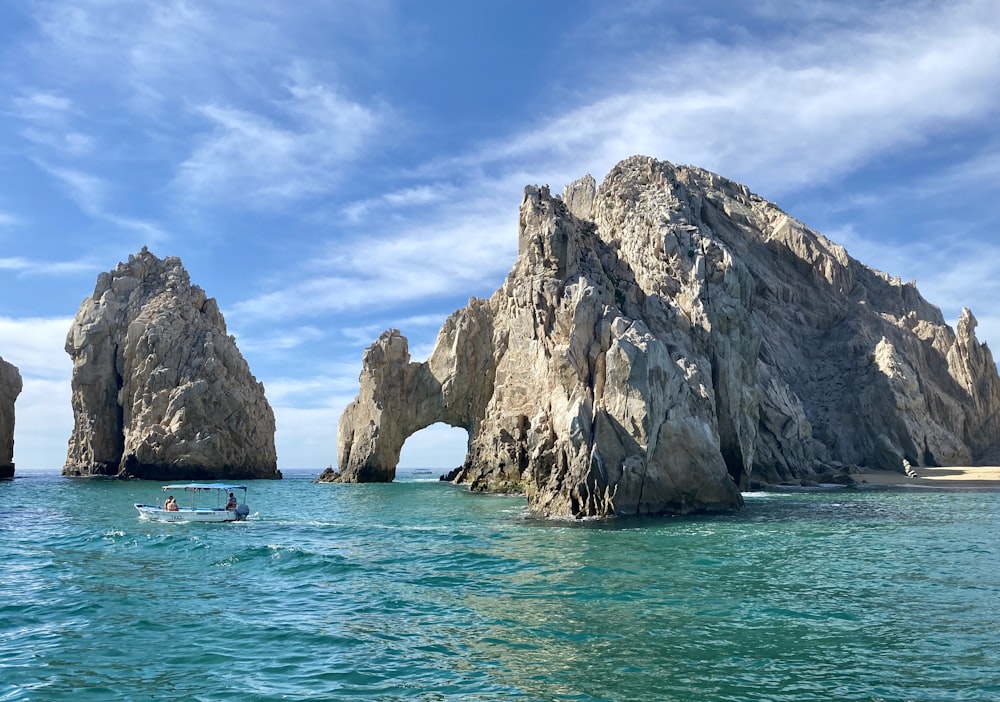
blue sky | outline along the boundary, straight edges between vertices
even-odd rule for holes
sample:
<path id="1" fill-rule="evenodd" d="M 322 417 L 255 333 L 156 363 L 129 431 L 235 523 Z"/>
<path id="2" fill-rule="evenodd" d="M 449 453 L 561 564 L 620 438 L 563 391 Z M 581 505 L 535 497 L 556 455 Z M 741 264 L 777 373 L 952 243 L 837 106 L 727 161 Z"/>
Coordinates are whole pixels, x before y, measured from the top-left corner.
<path id="1" fill-rule="evenodd" d="M 69 359 L 62 347 L 72 318 L 100 274 L 146 245 L 158 256 L 179 256 L 195 282 L 218 300 L 230 330 L 276 411 L 279 468 L 320 468 L 336 460 L 336 419 L 355 394 L 362 350 L 386 327 L 401 328 L 416 360 L 426 359 L 443 318 L 475 296 L 488 296 L 498 287 L 515 260 L 517 211 L 524 184 L 549 183 L 555 190 L 589 172 L 599 181 L 616 162 L 635 153 L 701 166 L 741 182 L 845 247 L 856 259 L 917 284 L 953 326 L 963 305 L 979 318 L 979 340 L 1000 345 L 1000 120 L 1000 3 L 986 1 L 632 1 L 474 2 L 363 0 L 274 2 L 87 0 L 0 0 L 0 356 L 19 366 L 26 386 L 16 405 L 15 460 L 19 468 L 60 468 L 72 426 Z M 463 460 L 465 432 L 434 427 L 413 437 L 404 448 L 401 466 L 452 467 Z"/>

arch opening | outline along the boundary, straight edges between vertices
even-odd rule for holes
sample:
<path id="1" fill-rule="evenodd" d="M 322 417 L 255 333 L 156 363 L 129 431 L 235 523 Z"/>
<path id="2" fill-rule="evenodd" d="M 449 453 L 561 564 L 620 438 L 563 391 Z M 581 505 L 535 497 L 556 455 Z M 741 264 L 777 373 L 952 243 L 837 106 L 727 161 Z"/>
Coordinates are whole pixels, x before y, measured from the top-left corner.
<path id="1" fill-rule="evenodd" d="M 468 431 L 463 428 L 453 427 L 441 421 L 415 432 L 407 438 L 400 452 L 397 474 L 412 473 L 416 470 L 431 470 L 436 477 L 463 465 L 467 454 L 469 437 Z"/>

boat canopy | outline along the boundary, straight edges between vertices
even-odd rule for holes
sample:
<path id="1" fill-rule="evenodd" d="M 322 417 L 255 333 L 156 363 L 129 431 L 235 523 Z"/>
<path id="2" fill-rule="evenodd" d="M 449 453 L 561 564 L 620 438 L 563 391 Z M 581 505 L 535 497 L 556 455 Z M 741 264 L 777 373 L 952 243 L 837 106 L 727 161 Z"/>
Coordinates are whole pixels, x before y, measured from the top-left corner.
<path id="1" fill-rule="evenodd" d="M 186 484 L 180 484 L 168 485 L 163 487 L 163 491 L 172 490 L 199 491 L 205 490 L 206 491 L 225 491 L 240 490 L 247 491 L 247 486 L 243 485 L 234 485 L 214 483 L 190 483 Z"/>

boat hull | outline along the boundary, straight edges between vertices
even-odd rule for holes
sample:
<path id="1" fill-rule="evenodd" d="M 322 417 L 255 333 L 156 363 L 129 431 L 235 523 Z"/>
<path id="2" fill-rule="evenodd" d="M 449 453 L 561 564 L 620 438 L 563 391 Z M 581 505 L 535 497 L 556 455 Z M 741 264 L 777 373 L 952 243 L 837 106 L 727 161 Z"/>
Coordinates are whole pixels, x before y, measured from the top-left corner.
<path id="1" fill-rule="evenodd" d="M 242 520 L 245 516 L 236 510 L 205 508 L 181 508 L 175 511 L 168 511 L 156 505 L 133 504 L 142 518 L 166 522 L 225 522 Z"/>

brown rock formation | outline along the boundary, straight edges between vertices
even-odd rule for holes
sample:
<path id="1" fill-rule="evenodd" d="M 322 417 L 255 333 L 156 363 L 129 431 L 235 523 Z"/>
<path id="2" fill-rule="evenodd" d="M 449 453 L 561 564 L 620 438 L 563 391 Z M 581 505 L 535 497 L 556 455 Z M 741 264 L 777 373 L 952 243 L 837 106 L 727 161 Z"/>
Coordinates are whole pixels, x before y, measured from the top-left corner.
<path id="1" fill-rule="evenodd" d="M 559 517 L 682 512 L 738 507 L 751 473 L 767 481 L 806 476 L 843 465 L 901 470 L 904 458 L 916 465 L 972 463 L 999 447 L 1000 379 L 988 349 L 974 338 L 975 319 L 965 311 L 956 334 L 913 286 L 862 265 L 835 244 L 736 183 L 699 169 L 634 156 L 615 167 L 598 189 L 589 176 L 567 187 L 562 198 L 551 196 L 547 187 L 527 187 L 521 207 L 519 257 L 505 283 L 489 300 L 475 300 L 448 318 L 427 363 L 410 363 L 405 338 L 395 331 L 385 333 L 365 353 L 360 392 L 340 419 L 337 481 L 391 480 L 402 443 L 412 432 L 439 421 L 469 430 L 468 458 L 457 479 L 479 489 L 524 488 L 533 511 Z"/>
<path id="2" fill-rule="evenodd" d="M 22 379 L 16 367 L 0 358 L 0 480 L 14 477 L 14 466 L 13 459 L 15 416 L 14 407 L 16 399 L 22 389 Z"/>
<path id="3" fill-rule="evenodd" d="M 93 296 L 84 300 L 67 337 L 66 349 L 73 359 L 72 399 L 75 422 L 63 474 L 73 476 L 107 475 L 161 480 L 279 478 L 274 443 L 275 421 L 261 384 L 257 382 L 228 332 L 216 302 L 191 282 L 178 257 L 158 258 L 144 249 L 111 272 L 100 274 Z"/>

